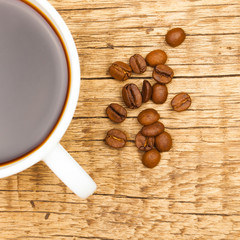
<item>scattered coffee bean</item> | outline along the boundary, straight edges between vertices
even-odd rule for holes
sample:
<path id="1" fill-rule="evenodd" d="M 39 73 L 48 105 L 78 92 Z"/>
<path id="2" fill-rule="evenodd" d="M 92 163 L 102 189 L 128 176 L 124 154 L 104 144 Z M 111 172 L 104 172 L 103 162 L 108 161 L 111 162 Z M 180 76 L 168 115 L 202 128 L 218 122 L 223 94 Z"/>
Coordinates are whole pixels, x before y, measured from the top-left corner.
<path id="1" fill-rule="evenodd" d="M 149 151 L 145 153 L 144 154 L 142 160 L 143 165 L 149 168 L 153 168 L 159 164 L 161 157 L 160 153 L 155 149 L 153 149 Z"/>
<path id="2" fill-rule="evenodd" d="M 165 39 L 168 44 L 173 47 L 176 47 L 180 45 L 185 39 L 186 35 L 183 29 L 179 28 L 173 28 L 175 29 L 171 29 L 166 35 Z"/>
<path id="3" fill-rule="evenodd" d="M 157 122 L 150 125 L 146 126 L 144 126 L 141 131 L 141 132 L 144 136 L 149 137 L 154 137 L 162 133 L 162 131 L 163 133 L 165 128 L 164 126 L 161 122 Z"/>
<path id="4" fill-rule="evenodd" d="M 129 107 L 131 109 L 139 108 L 142 104 L 142 96 L 140 91 L 136 85 L 134 84 L 128 84 L 124 86 L 122 90 L 122 96 L 125 103 L 127 107 Z"/>
<path id="5" fill-rule="evenodd" d="M 110 66 L 109 71 L 110 75 L 117 80 L 124 81 L 128 79 L 131 75 L 132 70 L 130 66 L 127 64 L 123 62 L 119 61 L 115 62 Z"/>
<path id="6" fill-rule="evenodd" d="M 127 112 L 125 108 L 118 104 L 114 103 L 113 103 L 109 105 L 106 110 L 107 115 L 109 118 L 111 120 L 116 123 L 120 123 L 124 121 L 125 120 L 127 116 Z"/>
<path id="7" fill-rule="evenodd" d="M 142 94 L 138 87 L 133 83 L 125 85 L 122 90 L 122 96 L 126 106 L 132 109 L 139 108 L 142 104 L 148 102 L 151 98 L 155 104 L 162 104 L 167 100 L 168 94 L 168 89 L 166 85 L 172 81 L 174 74 L 173 69 L 166 65 L 167 55 L 164 51 L 158 49 L 148 53 L 145 59 L 140 55 L 136 54 L 130 57 L 129 61 L 129 65 L 123 62 L 118 61 L 113 63 L 109 68 L 109 72 L 113 78 L 123 81 L 130 78 L 132 71 L 138 74 L 143 73 L 147 70 L 147 65 L 154 67 L 152 76 L 156 82 L 152 87 L 149 81 L 145 80 L 143 81 Z M 170 150 L 172 146 L 172 139 L 169 133 L 165 132 L 165 126 L 160 122 L 158 122 L 160 115 L 155 109 L 150 108 L 142 111 L 138 116 L 139 123 L 143 125 L 142 129 L 136 136 L 135 141 L 136 147 L 140 150 L 145 152 L 142 158 L 142 163 L 149 168 L 153 168 L 158 165 L 161 159 L 160 152 L 165 152 Z M 106 144 L 114 148 L 120 148 L 124 147 L 127 141 L 126 135 L 121 130 L 113 129 L 107 133 L 105 140 Z M 119 104 L 113 103 L 107 107 L 106 112 L 110 120 L 117 123 L 123 122 L 127 116 L 127 110 Z M 171 105 L 174 110 L 179 112 L 188 109 L 191 104 L 191 97 L 186 93 L 181 93 L 172 98 Z M 176 28 L 169 31 L 166 35 L 165 40 L 170 46 L 175 47 L 181 44 L 185 40 L 186 34 L 181 28 Z"/>
<path id="8" fill-rule="evenodd" d="M 139 150 L 144 151 L 148 151 L 154 148 L 154 146 L 155 138 L 153 137 L 146 137 L 140 132 L 136 135 L 135 142 L 136 146 Z"/>
<path id="9" fill-rule="evenodd" d="M 174 77 L 174 73 L 173 71 L 169 66 L 165 65 L 158 65 L 154 68 L 153 73 L 152 75 L 154 79 L 155 80 L 159 83 L 163 84 L 167 84 L 172 81 L 173 75 Z"/>
<path id="10" fill-rule="evenodd" d="M 158 104 L 162 104 L 167 100 L 168 94 L 168 90 L 166 86 L 167 85 L 162 85 L 158 83 L 157 83 L 153 85 L 152 100 L 154 103 Z"/>
<path id="11" fill-rule="evenodd" d="M 150 81 L 145 80 L 143 81 L 142 92 L 142 99 L 143 103 L 144 103 L 148 102 L 151 98 L 152 94 L 152 87 L 150 83 L 148 82 Z"/>
<path id="12" fill-rule="evenodd" d="M 125 146 L 127 139 L 126 134 L 121 131 L 117 129 L 113 129 L 109 131 L 108 131 L 105 139 L 105 143 L 111 147 L 116 148 L 121 148 Z"/>
<path id="13" fill-rule="evenodd" d="M 167 55 L 164 51 L 160 50 L 155 50 L 151 52 L 147 55 L 145 59 L 149 66 L 154 67 L 160 64 L 165 64 L 167 60 Z"/>
<path id="14" fill-rule="evenodd" d="M 170 150 L 172 146 L 172 139 L 169 133 L 165 132 L 162 133 L 155 138 L 155 145 L 157 149 L 161 152 L 166 152 Z"/>
<path id="15" fill-rule="evenodd" d="M 175 111 L 180 112 L 188 109 L 191 105 L 191 97 L 186 93 L 180 93 L 174 97 L 171 102 L 171 105 L 172 107 Z"/>
<path id="16" fill-rule="evenodd" d="M 130 58 L 129 63 L 133 71 L 134 72 L 138 74 L 143 73 L 145 72 L 147 68 L 147 64 L 145 60 L 141 55 L 137 54 L 134 55 Z"/>
<path id="17" fill-rule="evenodd" d="M 145 109 L 147 110 L 143 110 L 138 116 L 138 120 L 140 124 L 145 125 L 150 125 L 158 121 L 160 117 L 159 113 L 154 109 Z"/>

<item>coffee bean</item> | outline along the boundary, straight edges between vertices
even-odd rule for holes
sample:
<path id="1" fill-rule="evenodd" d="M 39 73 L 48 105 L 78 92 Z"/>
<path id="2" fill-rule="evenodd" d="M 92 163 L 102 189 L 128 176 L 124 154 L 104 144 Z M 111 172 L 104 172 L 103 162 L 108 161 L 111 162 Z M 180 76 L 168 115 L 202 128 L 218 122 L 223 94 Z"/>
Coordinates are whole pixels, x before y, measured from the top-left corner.
<path id="1" fill-rule="evenodd" d="M 146 61 L 150 66 L 154 67 L 160 64 L 165 64 L 167 60 L 167 55 L 164 51 L 160 50 L 155 50 L 151 52 L 145 57 Z"/>
<path id="2" fill-rule="evenodd" d="M 173 47 L 176 47 L 180 45 L 185 39 L 186 35 L 183 29 L 179 28 L 173 28 L 175 29 L 171 29 L 166 35 L 165 39 L 168 44 Z"/>
<path id="3" fill-rule="evenodd" d="M 171 102 L 171 105 L 172 107 L 175 111 L 180 112 L 188 109 L 191 105 L 191 97 L 186 93 L 180 93 L 174 97 Z"/>
<path id="4" fill-rule="evenodd" d="M 162 133 L 155 138 L 155 145 L 157 149 L 161 152 L 166 152 L 170 150 L 172 146 L 172 139 L 169 133 L 165 132 Z"/>
<path id="5" fill-rule="evenodd" d="M 145 60 L 141 55 L 137 54 L 134 55 L 130 58 L 129 63 L 133 71 L 134 72 L 138 74 L 143 73 L 145 72 L 147 68 L 147 64 Z"/>
<path id="6" fill-rule="evenodd" d="M 128 79 L 131 75 L 132 70 L 130 66 L 127 64 L 123 62 L 119 61 L 115 62 L 110 66 L 109 71 L 110 75 L 117 80 L 124 81 Z"/>
<path id="7" fill-rule="evenodd" d="M 168 94 L 168 90 L 166 86 L 164 85 L 162 85 L 158 83 L 154 84 L 153 86 L 152 101 L 157 104 L 162 104 L 167 100 Z"/>
<path id="8" fill-rule="evenodd" d="M 148 151 L 154 148 L 154 141 L 155 141 L 154 137 L 146 137 L 141 134 L 141 132 L 140 132 L 136 135 L 135 142 L 136 146 L 139 150 L 144 151 Z"/>
<path id="9" fill-rule="evenodd" d="M 122 96 L 125 103 L 128 108 L 134 109 L 139 108 L 142 104 L 142 96 L 139 89 L 138 88 L 135 84 L 128 84 L 124 86 L 122 90 Z"/>
<path id="10" fill-rule="evenodd" d="M 109 131 L 108 131 L 105 139 L 105 143 L 111 147 L 116 148 L 121 148 L 125 146 L 127 139 L 126 134 L 121 131 L 117 129 L 113 129 Z"/>
<path id="11" fill-rule="evenodd" d="M 171 82 L 174 75 L 174 72 L 173 71 L 169 66 L 165 65 L 158 65 L 154 68 L 153 73 L 152 75 L 154 79 L 155 80 L 159 83 L 163 84 L 167 84 L 167 83 Z"/>
<path id="12" fill-rule="evenodd" d="M 125 120 L 127 116 L 127 112 L 125 108 L 118 104 L 113 103 L 109 105 L 106 110 L 107 115 L 109 118 L 111 120 L 116 123 L 120 123 L 124 121 Z"/>
<path id="13" fill-rule="evenodd" d="M 150 81 L 145 80 L 143 81 L 142 92 L 142 99 L 143 103 L 144 103 L 148 102 L 151 98 L 152 94 L 152 87 L 150 83 L 148 82 Z"/>
<path id="14" fill-rule="evenodd" d="M 145 153 L 144 154 L 142 158 L 142 161 L 143 165 L 149 168 L 153 168 L 159 164 L 161 157 L 160 153 L 155 149 L 153 149 Z"/>
<path id="15" fill-rule="evenodd" d="M 145 109 L 147 110 L 143 110 L 138 116 L 138 120 L 140 124 L 145 125 L 150 125 L 158 121 L 160 117 L 159 113 L 154 109 Z"/>
<path id="16" fill-rule="evenodd" d="M 157 122 L 150 125 L 146 126 L 144 126 L 141 131 L 141 132 L 144 136 L 149 137 L 154 137 L 160 134 L 164 131 L 165 127 L 164 126 L 161 122 Z"/>

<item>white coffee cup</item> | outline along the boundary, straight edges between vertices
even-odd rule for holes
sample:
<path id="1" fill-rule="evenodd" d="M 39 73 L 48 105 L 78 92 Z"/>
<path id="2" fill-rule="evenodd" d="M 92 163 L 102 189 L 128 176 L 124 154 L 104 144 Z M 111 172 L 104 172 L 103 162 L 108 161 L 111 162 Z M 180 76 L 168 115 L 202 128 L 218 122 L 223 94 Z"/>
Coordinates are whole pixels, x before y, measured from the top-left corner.
<path id="1" fill-rule="evenodd" d="M 28 0 L 29 3 L 34 6 L 46 15 L 58 31 L 65 45 L 69 59 L 71 75 L 70 83 L 69 95 L 65 105 L 64 111 L 57 125 L 47 140 L 42 145 L 32 152 L 19 160 L 2 166 L 0 168 L 0 178 L 7 177 L 22 171 L 42 160 L 46 163 L 53 172 L 78 196 L 84 199 L 93 193 L 96 189 L 96 185 L 90 177 L 59 143 L 62 137 L 66 131 L 72 119 L 77 104 L 80 87 L 80 68 L 78 54 L 74 41 L 69 30 L 64 21 L 55 9 L 45 0 Z"/>

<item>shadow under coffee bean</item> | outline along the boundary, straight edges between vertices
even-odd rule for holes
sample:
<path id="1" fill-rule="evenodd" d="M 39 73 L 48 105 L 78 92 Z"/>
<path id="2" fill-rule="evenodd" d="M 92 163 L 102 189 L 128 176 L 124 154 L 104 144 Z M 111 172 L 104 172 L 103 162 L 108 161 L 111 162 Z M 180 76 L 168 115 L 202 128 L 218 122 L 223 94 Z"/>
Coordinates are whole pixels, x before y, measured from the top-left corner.
<path id="1" fill-rule="evenodd" d="M 41 14 L 23 1 L 17 0 L 0 0 L 0 72 L 1 76 L 0 81 L 0 153 L 0 163 L 8 162 L 21 157 L 34 149 L 43 143 L 54 128 L 63 110 L 69 86 L 69 73 L 67 57 L 61 40 L 49 23 Z"/>

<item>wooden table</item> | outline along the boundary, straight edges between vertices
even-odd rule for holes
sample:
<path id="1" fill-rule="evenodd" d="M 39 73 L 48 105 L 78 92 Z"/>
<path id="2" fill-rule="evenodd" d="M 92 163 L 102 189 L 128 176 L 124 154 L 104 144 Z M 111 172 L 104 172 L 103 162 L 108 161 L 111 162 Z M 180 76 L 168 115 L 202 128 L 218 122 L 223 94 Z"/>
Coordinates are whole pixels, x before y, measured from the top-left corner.
<path id="1" fill-rule="evenodd" d="M 168 239 L 181 240 L 204 239 L 211 240 L 240 239 L 240 73 L 240 41 L 240 0 L 117 0 L 50 0 L 67 23 L 75 39 L 81 61 L 82 79 L 81 91 L 77 109 L 73 120 L 61 143 L 95 180 L 98 186 L 96 193 L 87 200 L 82 200 L 75 196 L 42 162 L 14 176 L 0 180 L 0 239 L 47 239 L 70 240 L 84 239 L 99 240 L 151 239 L 164 240 Z M 106 118 L 105 109 L 110 102 L 117 102 L 123 104 L 121 97 L 121 87 L 127 82 L 121 82 L 111 79 L 107 72 L 109 65 L 116 60 L 128 61 L 129 56 L 140 52 L 144 57 L 148 52 L 159 48 L 165 50 L 169 57 L 168 63 L 175 71 L 176 76 L 169 86 L 169 98 L 165 105 L 155 105 L 151 102 L 145 104 L 139 109 L 129 111 L 129 118 L 120 125 L 113 124 Z M 139 112 L 147 107 L 154 107 L 160 112 L 162 121 L 173 137 L 175 143 L 171 152 L 162 154 L 161 164 L 151 171 L 141 165 L 141 153 L 137 151 L 133 140 L 140 127 L 136 119 Z M 122 151 L 109 149 L 103 142 L 106 131 L 114 127 L 127 131 L 130 141 Z M 175 94 L 184 90 L 191 94 L 193 102 L 191 110 L 181 113 L 173 112 L 170 108 L 170 101 Z M 186 41 L 181 46 L 174 49 L 165 44 L 164 36 L 171 27 L 183 27 L 187 34 Z M 133 78 L 126 83 L 134 82 L 140 87 L 144 79 L 151 79 L 151 68 L 144 74 Z"/>

